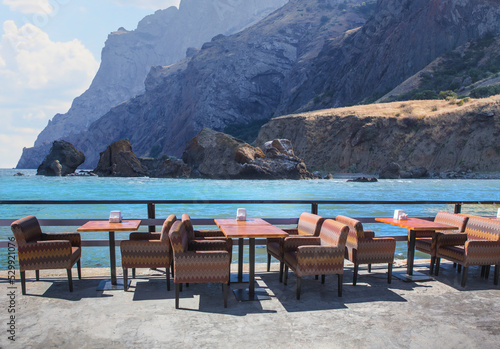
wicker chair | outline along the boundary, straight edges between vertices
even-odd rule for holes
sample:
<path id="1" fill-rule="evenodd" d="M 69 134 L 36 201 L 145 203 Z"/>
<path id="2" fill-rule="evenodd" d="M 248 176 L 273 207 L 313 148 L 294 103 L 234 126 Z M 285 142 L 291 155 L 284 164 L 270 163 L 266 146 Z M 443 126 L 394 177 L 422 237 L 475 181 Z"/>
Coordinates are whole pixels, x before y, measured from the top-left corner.
<path id="1" fill-rule="evenodd" d="M 436 266 L 435 275 L 438 277 L 441 257 L 463 266 L 462 275 L 461 286 L 465 288 L 468 272 L 468 267 L 473 266 L 479 266 L 488 267 L 495 264 L 494 286 L 498 284 L 500 269 L 500 221 L 488 219 L 488 218 L 470 216 L 468 220 L 463 234 L 438 234 L 436 238 Z"/>
<path id="2" fill-rule="evenodd" d="M 171 228 L 169 235 L 173 251 L 174 267 L 174 280 L 176 292 L 175 308 L 179 309 L 179 294 L 182 283 L 222 283 L 223 287 L 224 301 L 224 307 L 227 307 L 227 293 L 231 260 L 228 251 L 224 250 L 216 251 L 197 251 L 188 249 L 189 242 L 187 229 L 184 222 L 176 221 Z"/>
<path id="3" fill-rule="evenodd" d="M 38 270 L 47 269 L 66 269 L 68 278 L 70 292 L 73 292 L 72 275 L 72 268 L 75 263 L 77 264 L 78 278 L 81 279 L 81 238 L 79 233 L 42 233 L 38 220 L 35 216 L 31 215 L 18 220 L 11 224 L 11 228 L 15 237 L 18 248 L 18 258 L 20 271 L 22 290 L 22 294 L 26 295 L 26 289 L 25 270 L 36 270 L 36 279 L 38 282 L 40 275 Z"/>
<path id="4" fill-rule="evenodd" d="M 371 264 L 380 263 L 388 263 L 388 273 L 387 280 L 389 284 L 391 283 L 396 241 L 392 238 L 375 238 L 375 233 L 372 231 L 365 231 L 360 221 L 344 216 L 340 215 L 336 217 L 337 221 L 346 225 L 349 227 L 349 233 L 346 244 L 345 258 L 354 263 L 353 280 L 353 286 L 357 283 L 358 270 L 360 264 L 368 264 L 368 269 L 371 273 Z"/>
<path id="5" fill-rule="evenodd" d="M 188 236 L 188 249 L 191 250 L 210 251 L 211 250 L 226 250 L 229 254 L 232 258 L 232 239 L 226 238 L 222 232 L 217 230 L 194 230 L 192 223 L 188 214 L 182 214 L 182 222 L 184 223 Z"/>
<path id="6" fill-rule="evenodd" d="M 310 237 L 311 236 L 319 236 L 321 226 L 325 218 L 314 214 L 305 212 L 300 215 L 297 228 L 291 229 L 282 229 L 290 235 Z M 277 259 L 280 263 L 279 282 L 282 282 L 283 278 L 284 258 L 284 238 L 272 238 L 267 240 L 267 271 L 270 272 L 271 256 Z"/>
<path id="7" fill-rule="evenodd" d="M 437 234 L 455 234 L 463 232 L 465 228 L 468 219 L 469 218 L 463 215 L 446 212 L 440 212 L 435 216 L 434 222 L 448 224 L 453 226 L 457 226 L 457 230 L 439 231 L 418 231 L 415 244 L 415 249 L 422 252 L 429 254 L 431 256 L 430 267 L 430 272 L 431 276 L 434 272 L 434 269 L 436 257 L 436 240 Z"/>
<path id="8" fill-rule="evenodd" d="M 284 283 L 286 286 L 288 279 L 288 268 L 292 269 L 297 277 L 297 284 L 296 297 L 300 300 L 301 288 L 301 277 L 308 275 L 322 275 L 322 284 L 325 280 L 325 275 L 338 274 L 338 296 L 342 297 L 343 270 L 344 263 L 345 245 L 350 228 L 343 224 L 327 218 L 323 223 L 318 237 L 288 237 L 284 239 L 284 261 L 285 265 L 284 278 Z"/>
<path id="9" fill-rule="evenodd" d="M 172 264 L 172 251 L 168 234 L 173 224 L 176 220 L 175 215 L 170 215 L 163 224 L 161 233 L 131 233 L 129 239 L 131 240 L 122 241 L 120 245 L 122 259 L 122 263 L 124 284 L 124 290 L 128 290 L 128 268 L 132 268 L 133 272 L 133 278 L 135 278 L 135 268 L 157 268 L 162 267 L 166 268 L 167 290 L 170 290 L 170 268 Z"/>

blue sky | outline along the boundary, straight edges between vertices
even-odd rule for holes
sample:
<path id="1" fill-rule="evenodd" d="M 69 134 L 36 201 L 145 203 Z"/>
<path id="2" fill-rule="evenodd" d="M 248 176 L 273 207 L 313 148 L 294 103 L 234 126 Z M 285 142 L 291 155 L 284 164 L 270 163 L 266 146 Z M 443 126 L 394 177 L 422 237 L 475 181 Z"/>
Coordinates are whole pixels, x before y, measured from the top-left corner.
<path id="1" fill-rule="evenodd" d="M 109 33 L 123 27 L 129 30 L 135 29 L 139 21 L 156 10 L 178 5 L 180 0 L 0 0 L 0 168 L 14 168 L 21 155 L 23 147 L 32 147 L 38 134 L 56 113 L 65 113 L 71 105 L 72 100 L 87 89 L 99 67 L 101 50 Z"/>

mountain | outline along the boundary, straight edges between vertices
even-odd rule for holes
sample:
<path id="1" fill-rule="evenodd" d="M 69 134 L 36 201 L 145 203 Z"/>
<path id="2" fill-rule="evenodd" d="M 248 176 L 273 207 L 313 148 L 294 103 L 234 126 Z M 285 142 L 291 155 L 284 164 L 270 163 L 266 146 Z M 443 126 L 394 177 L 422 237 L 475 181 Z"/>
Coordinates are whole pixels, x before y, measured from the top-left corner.
<path id="1" fill-rule="evenodd" d="M 220 34 L 233 34 L 263 18 L 273 11 L 285 4 L 287 0 L 181 0 L 179 10 L 175 7 L 159 10 L 140 21 L 136 30 L 131 31 L 121 28 L 109 35 L 102 52 L 101 65 L 88 90 L 74 100 L 68 113 L 55 115 L 38 137 L 34 148 L 26 149 L 17 166 L 19 168 L 37 167 L 48 152 L 53 140 L 66 139 L 71 135 L 87 130 L 91 123 L 103 115 L 116 105 L 144 92 L 144 81 L 152 65 L 170 65 L 184 58 L 189 47 L 199 47 L 214 36 Z"/>
<path id="2" fill-rule="evenodd" d="M 424 167 L 430 172 L 438 173 L 447 172 L 500 172 L 500 95 L 488 98 L 478 99 L 408 101 L 354 106 L 299 113 L 275 118 L 261 128 L 256 145 L 261 146 L 270 139 L 285 138 L 291 140 L 296 155 L 302 158 L 310 171 L 332 172 L 377 173 L 389 163 L 397 162 L 405 172 L 410 172 L 416 167 Z"/>
<path id="3" fill-rule="evenodd" d="M 358 27 L 365 23 L 369 13 L 353 6 L 364 2 L 358 0 L 346 1 L 307 1 L 291 0 L 284 6 L 256 24 L 236 34 L 229 36 L 219 35 L 203 45 L 199 51 L 192 50 L 189 57 L 174 65 L 152 67 L 145 83 L 146 92 L 119 105 L 92 124 L 88 130 L 77 136 L 68 139 L 87 156 L 84 167 L 94 167 L 101 153 L 111 141 L 128 138 L 133 145 L 135 154 L 145 156 L 163 154 L 180 156 L 189 140 L 205 126 L 217 131 L 224 131 L 229 125 L 240 129 L 256 122 L 264 123 L 273 116 L 282 98 L 283 86 L 291 70 L 296 62 L 318 54 L 327 39 L 341 35 L 347 30 Z M 363 8 L 375 8 L 364 4 Z"/>

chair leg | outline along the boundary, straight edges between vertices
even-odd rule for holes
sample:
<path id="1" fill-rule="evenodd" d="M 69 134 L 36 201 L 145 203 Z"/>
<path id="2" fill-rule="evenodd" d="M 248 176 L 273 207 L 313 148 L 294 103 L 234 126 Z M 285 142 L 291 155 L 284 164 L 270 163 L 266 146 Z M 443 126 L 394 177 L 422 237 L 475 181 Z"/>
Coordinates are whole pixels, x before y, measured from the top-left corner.
<path id="1" fill-rule="evenodd" d="M 69 288 L 70 292 L 73 292 L 72 275 L 71 267 L 67 269 L 67 274 L 68 278 Z"/>
<path id="2" fill-rule="evenodd" d="M 127 291 L 128 289 L 128 269 L 126 268 L 122 268 L 123 270 L 123 281 L 124 291 Z M 134 270 L 134 268 L 131 269 Z"/>
<path id="3" fill-rule="evenodd" d="M 321 275 L 321 283 L 324 284 L 325 282 L 325 275 Z"/>
<path id="4" fill-rule="evenodd" d="M 80 258 L 77 262 L 77 269 L 78 277 L 81 281 L 81 262 Z"/>
<path id="5" fill-rule="evenodd" d="M 227 283 L 223 283 L 223 290 L 224 304 L 224 308 L 227 308 L 228 298 L 228 285 Z"/>
<path id="6" fill-rule="evenodd" d="M 368 272 L 371 273 L 371 264 L 368 264 Z"/>
<path id="7" fill-rule="evenodd" d="M 315 275 L 315 280 L 318 280 L 319 279 L 319 275 Z"/>
<path id="8" fill-rule="evenodd" d="M 171 265 L 170 269 L 171 268 L 172 279 L 173 277 L 174 279 L 174 265 L 172 261 Z"/>
<path id="9" fill-rule="evenodd" d="M 390 263 L 388 265 L 388 278 L 387 280 L 388 284 L 391 284 L 392 280 L 392 271 L 393 265 L 394 264 Z"/>
<path id="10" fill-rule="evenodd" d="M 280 283 L 283 282 L 283 278 L 284 266 L 284 262 L 280 262 L 280 268 L 279 277 L 279 281 Z"/>
<path id="11" fill-rule="evenodd" d="M 485 277 L 486 267 L 487 266 L 482 266 L 481 268 L 481 272 L 480 277 L 483 278 Z"/>
<path id="12" fill-rule="evenodd" d="M 183 284 L 178 283 L 175 283 L 175 308 L 178 309 L 179 309 L 179 297 L 180 289 L 182 285 Z"/>
<path id="13" fill-rule="evenodd" d="M 36 277 L 36 281 L 39 281 L 40 277 L 40 272 L 41 271 L 37 270 L 35 272 Z"/>
<path id="14" fill-rule="evenodd" d="M 437 257 L 436 260 L 435 270 L 435 274 L 433 275 L 438 276 L 440 267 L 440 258 Z"/>
<path id="15" fill-rule="evenodd" d="M 457 267 L 457 263 L 453 263 L 453 268 L 456 268 Z"/>
<path id="16" fill-rule="evenodd" d="M 500 265 L 495 265 L 494 280 L 494 285 L 498 285 L 500 270 Z"/>
<path id="17" fill-rule="evenodd" d="M 357 263 L 354 265 L 353 278 L 353 286 L 356 286 L 357 281 L 358 271 L 359 265 Z"/>
<path id="18" fill-rule="evenodd" d="M 435 262 L 436 258 L 435 256 L 431 256 L 430 265 L 430 275 L 433 275 L 434 271 Z"/>
<path id="19" fill-rule="evenodd" d="M 485 272 L 485 279 L 487 280 L 489 277 L 490 267 L 491 267 L 489 264 L 487 267 L 486 265 Z"/>
<path id="20" fill-rule="evenodd" d="M 338 274 L 338 297 L 342 297 L 343 280 L 343 274 Z"/>
<path id="21" fill-rule="evenodd" d="M 464 287 L 465 287 L 468 273 L 468 267 L 463 267 L 462 275 L 461 286 Z"/>
<path id="22" fill-rule="evenodd" d="M 297 300 L 300 300 L 301 288 L 301 279 L 302 281 L 301 277 L 298 277 L 297 275 L 297 285 L 296 296 Z"/>
<path id="23" fill-rule="evenodd" d="M 25 271 L 21 271 L 20 274 L 21 278 L 22 294 L 25 295 L 26 295 L 26 284 L 25 275 Z"/>
<path id="24" fill-rule="evenodd" d="M 457 271 L 459 274 L 462 270 L 462 265 L 459 264 L 457 267 Z"/>
<path id="25" fill-rule="evenodd" d="M 271 256 L 268 252 L 267 257 L 267 272 L 270 272 Z"/>
<path id="26" fill-rule="evenodd" d="M 132 268 L 132 278 L 135 279 L 136 277 L 136 268 Z"/>
<path id="27" fill-rule="evenodd" d="M 169 269 L 167 266 L 166 271 L 166 275 L 167 287 L 167 291 L 170 291 L 171 285 L 170 280 L 170 276 Z"/>
<path id="28" fill-rule="evenodd" d="M 287 285 L 288 277 L 288 267 L 286 264 L 284 267 L 284 279 L 283 281 L 284 285 Z"/>

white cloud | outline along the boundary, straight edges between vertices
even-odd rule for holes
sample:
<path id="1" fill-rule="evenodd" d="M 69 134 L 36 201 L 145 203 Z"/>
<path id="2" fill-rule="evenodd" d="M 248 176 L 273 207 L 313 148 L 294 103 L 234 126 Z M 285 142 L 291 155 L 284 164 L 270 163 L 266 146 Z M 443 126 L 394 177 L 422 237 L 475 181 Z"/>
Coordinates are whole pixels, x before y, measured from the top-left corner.
<path id="1" fill-rule="evenodd" d="M 9 6 L 11 11 L 15 11 L 20 12 L 26 14 L 36 14 L 34 13 L 43 14 L 49 14 L 54 11 L 54 7 L 51 5 L 49 0 L 2 0 L 3 4 Z M 55 0 L 56 4 L 62 0 Z"/>
<path id="2" fill-rule="evenodd" d="M 165 9 L 171 6 L 179 7 L 180 0 L 112 0 L 113 2 L 123 6 L 131 6 L 150 9 L 154 10 Z"/>
<path id="3" fill-rule="evenodd" d="M 73 99 L 87 89 L 98 68 L 98 63 L 88 49 L 77 39 L 67 42 L 53 42 L 45 32 L 30 23 L 18 28 L 14 22 L 9 20 L 3 23 L 3 33 L 0 44 L 0 103 L 2 111 L 0 115 L 0 122 L 3 126 L 0 130 L 0 167 L 14 167 L 19 158 L 23 147 L 32 147 L 37 135 L 46 125 L 48 120 L 57 113 L 63 113 L 67 111 Z"/>

